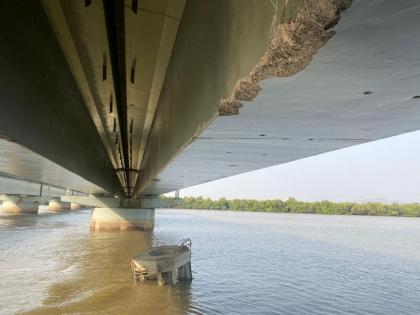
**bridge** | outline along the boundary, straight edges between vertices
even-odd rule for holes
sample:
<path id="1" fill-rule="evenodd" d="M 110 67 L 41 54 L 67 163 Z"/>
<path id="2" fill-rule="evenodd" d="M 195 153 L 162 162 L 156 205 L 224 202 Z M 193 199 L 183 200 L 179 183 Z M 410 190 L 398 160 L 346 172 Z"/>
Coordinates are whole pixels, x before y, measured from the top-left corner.
<path id="1" fill-rule="evenodd" d="M 151 0 L 21 0 L 0 2 L 0 176 L 0 189 L 3 213 L 36 213 L 38 202 L 52 201 L 51 209 L 68 208 L 69 202 L 93 206 L 91 227 L 95 230 L 110 229 L 154 229 L 154 208 L 167 205 L 160 195 L 177 189 L 416 130 L 420 127 L 420 43 L 418 39 L 420 4 L 415 0 L 397 1 L 327 0 Z"/>

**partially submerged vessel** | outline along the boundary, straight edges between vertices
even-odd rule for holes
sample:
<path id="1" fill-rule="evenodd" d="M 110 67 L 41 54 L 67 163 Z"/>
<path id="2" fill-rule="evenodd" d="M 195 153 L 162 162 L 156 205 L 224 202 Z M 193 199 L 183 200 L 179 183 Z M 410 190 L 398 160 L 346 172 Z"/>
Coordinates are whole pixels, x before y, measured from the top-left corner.
<path id="1" fill-rule="evenodd" d="M 157 280 L 160 286 L 168 284 L 175 285 L 180 281 L 183 281 L 192 279 L 191 262 L 191 240 L 188 238 L 179 241 L 177 245 L 168 245 L 153 247 L 133 257 L 131 263 L 131 267 L 133 274 L 133 278 L 136 282 L 148 280 Z"/>

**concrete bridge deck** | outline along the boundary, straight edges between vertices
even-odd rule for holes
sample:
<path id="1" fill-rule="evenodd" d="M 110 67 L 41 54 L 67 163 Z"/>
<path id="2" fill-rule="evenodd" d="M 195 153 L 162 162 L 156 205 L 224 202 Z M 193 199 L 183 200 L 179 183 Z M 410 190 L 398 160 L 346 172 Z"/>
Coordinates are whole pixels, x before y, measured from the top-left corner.
<path id="1" fill-rule="evenodd" d="M 0 173 L 13 178 L 99 195 L 117 196 L 123 199 L 141 199 L 196 184 L 419 129 L 419 102 L 420 44 L 417 40 L 419 1 L 307 0 L 193 0 L 113 1 L 30 0 L 25 1 L 0 1 L 0 56 L 0 153 Z"/>

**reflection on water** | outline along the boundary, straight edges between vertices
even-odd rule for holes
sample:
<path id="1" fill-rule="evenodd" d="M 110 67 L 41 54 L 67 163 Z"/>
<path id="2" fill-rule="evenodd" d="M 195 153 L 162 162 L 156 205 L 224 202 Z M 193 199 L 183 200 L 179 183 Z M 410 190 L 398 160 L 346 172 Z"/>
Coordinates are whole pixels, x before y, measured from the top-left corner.
<path id="1" fill-rule="evenodd" d="M 0 290 L 0 313 L 4 314 L 31 309 L 27 314 L 36 314 L 89 313 L 138 314 L 140 308 L 144 314 L 158 313 L 163 314 L 185 314 L 188 308 L 189 294 L 189 283 L 173 288 L 163 288 L 150 283 L 140 286 L 132 283 L 129 265 L 130 258 L 138 252 L 151 246 L 152 243 L 160 243 L 154 237 L 152 232 L 107 232 L 95 233 L 89 231 L 89 211 L 57 215 L 45 214 L 38 216 L 31 215 L 1 217 L 0 233 L 2 256 L 0 263 L 2 268 Z"/>
<path id="2" fill-rule="evenodd" d="M 76 243 L 70 243 L 66 250 L 80 253 L 80 255 L 75 255 L 67 262 L 69 266 L 75 265 L 79 266 L 79 271 L 76 277 L 52 285 L 48 290 L 48 297 L 42 302 L 47 306 L 39 310 L 30 312 L 30 314 L 72 313 L 79 312 L 100 312 L 105 310 L 110 313 L 117 314 L 132 313 L 137 315 L 140 308 L 145 314 L 154 314 L 158 309 L 163 314 L 184 314 L 189 292 L 187 287 L 174 294 L 169 294 L 167 289 L 148 283 L 142 287 L 130 281 L 131 276 L 129 266 L 129 260 L 134 254 L 151 246 L 152 237 L 151 233 L 126 232 L 122 233 L 96 233 L 92 232 L 89 237 Z"/>
<path id="3" fill-rule="evenodd" d="M 0 218 L 0 313 L 53 314 L 256 314 L 420 314 L 420 219 L 300 215 L 203 211 L 159 210 L 156 214 L 156 229 L 152 232 L 105 232 L 95 233 L 89 231 L 89 211 Z M 175 287 L 160 287 L 153 281 L 140 285 L 132 283 L 129 265 L 130 258 L 138 252 L 150 246 L 174 242 L 185 237 L 191 237 L 193 241 L 192 265 L 195 277 L 191 283 L 183 283 Z"/>

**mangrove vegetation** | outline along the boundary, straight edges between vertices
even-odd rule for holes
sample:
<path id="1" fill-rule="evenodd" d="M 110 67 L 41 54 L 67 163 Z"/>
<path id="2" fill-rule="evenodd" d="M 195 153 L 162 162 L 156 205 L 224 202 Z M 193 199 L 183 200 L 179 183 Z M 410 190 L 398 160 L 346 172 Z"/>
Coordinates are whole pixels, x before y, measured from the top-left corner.
<path id="1" fill-rule="evenodd" d="M 235 199 L 230 200 L 223 198 L 216 200 L 200 197 L 184 197 L 182 205 L 177 206 L 177 208 L 188 209 L 199 209 L 220 210 L 243 211 L 267 212 L 284 213 L 300 213 L 319 214 L 342 215 L 360 215 L 383 216 L 397 216 L 420 217 L 420 203 L 402 204 L 387 204 L 375 202 L 362 203 L 342 202 L 321 201 L 317 202 L 305 202 L 290 198 L 286 200 L 281 200 L 277 199 L 273 200 Z"/>

